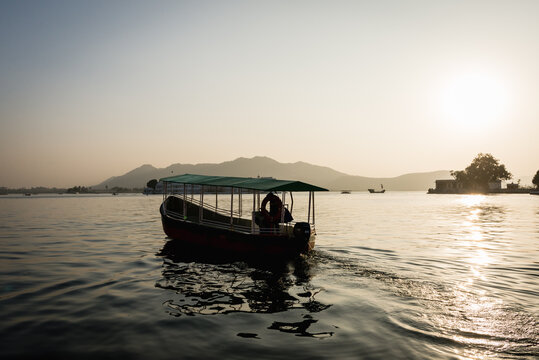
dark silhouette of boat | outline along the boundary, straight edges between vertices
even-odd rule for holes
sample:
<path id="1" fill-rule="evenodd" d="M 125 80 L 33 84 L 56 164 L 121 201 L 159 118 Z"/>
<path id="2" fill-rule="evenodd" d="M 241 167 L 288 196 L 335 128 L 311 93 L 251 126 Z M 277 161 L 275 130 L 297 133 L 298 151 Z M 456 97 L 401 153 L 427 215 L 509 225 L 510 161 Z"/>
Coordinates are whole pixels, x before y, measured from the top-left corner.
<path id="1" fill-rule="evenodd" d="M 384 193 L 386 191 L 383 187 L 383 184 L 381 184 L 381 190 L 369 189 L 368 188 L 369 193 Z"/>
<path id="2" fill-rule="evenodd" d="M 186 174 L 163 178 L 163 201 L 160 207 L 163 229 L 167 236 L 196 249 L 216 254 L 248 256 L 293 256 L 310 251 L 314 247 L 315 235 L 315 213 L 314 192 L 328 190 L 298 181 L 280 180 L 269 178 L 250 178 L 210 176 Z M 303 221 L 294 221 L 293 217 L 294 201 L 293 192 L 308 192 L 308 203 L 305 207 L 307 213 Z M 243 211 L 243 203 L 252 204 L 252 211 Z M 268 193 L 261 204 L 259 195 Z M 248 197 L 247 202 L 243 201 L 243 197 Z M 265 208 L 269 201 L 269 211 Z M 223 194 L 227 195 L 223 200 Z"/>

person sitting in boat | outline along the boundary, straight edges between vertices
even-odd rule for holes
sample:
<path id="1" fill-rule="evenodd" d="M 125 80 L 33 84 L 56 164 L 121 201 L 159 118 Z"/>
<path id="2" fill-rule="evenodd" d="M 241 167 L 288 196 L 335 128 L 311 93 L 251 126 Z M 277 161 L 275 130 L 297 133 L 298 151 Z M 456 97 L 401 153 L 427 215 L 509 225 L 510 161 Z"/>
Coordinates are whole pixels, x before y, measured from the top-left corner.
<path id="1" fill-rule="evenodd" d="M 261 212 L 264 217 L 264 222 L 263 227 L 278 227 L 278 225 L 281 221 L 283 206 L 281 199 L 276 195 L 271 192 L 263 199 L 261 206 Z M 293 220 L 292 216 L 286 207 L 284 209 L 284 222 L 289 222 Z M 269 211 L 265 208 L 268 202 L 270 202 Z"/>

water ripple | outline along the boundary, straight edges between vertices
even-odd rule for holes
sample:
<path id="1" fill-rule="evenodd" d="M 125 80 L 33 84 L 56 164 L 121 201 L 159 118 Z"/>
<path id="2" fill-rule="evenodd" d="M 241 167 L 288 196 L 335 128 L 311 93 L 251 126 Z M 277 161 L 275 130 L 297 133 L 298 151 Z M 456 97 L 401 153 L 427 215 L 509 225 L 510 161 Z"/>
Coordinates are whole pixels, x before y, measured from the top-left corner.
<path id="1" fill-rule="evenodd" d="M 174 358 L 245 359 L 254 357 L 308 359 L 430 359 L 537 358 L 539 352 L 538 299 L 539 210 L 538 199 L 527 196 L 430 196 L 425 194 L 387 191 L 382 197 L 356 193 L 344 197 L 333 193 L 317 195 L 317 246 L 311 255 L 280 264 L 249 261 L 205 259 L 178 250 L 162 231 L 158 210 L 161 197 L 141 196 L 64 196 L 0 198 L 0 346 L 3 358 Z M 301 211 L 302 194 L 298 194 L 294 211 Z M 250 204 L 246 195 L 245 208 Z"/>

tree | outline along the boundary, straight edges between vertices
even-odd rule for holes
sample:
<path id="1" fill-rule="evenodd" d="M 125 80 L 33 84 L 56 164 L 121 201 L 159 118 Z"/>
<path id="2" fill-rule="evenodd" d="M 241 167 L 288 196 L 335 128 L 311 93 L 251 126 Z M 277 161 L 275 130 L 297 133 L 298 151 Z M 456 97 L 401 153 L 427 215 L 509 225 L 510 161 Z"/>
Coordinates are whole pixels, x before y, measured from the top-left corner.
<path id="1" fill-rule="evenodd" d="M 146 187 L 151 188 L 155 190 L 155 188 L 158 182 L 157 179 L 153 179 L 149 181 L 148 181 L 146 185 Z"/>
<path id="2" fill-rule="evenodd" d="M 488 186 L 489 182 L 493 182 L 501 180 L 508 180 L 512 178 L 512 175 L 507 170 L 503 164 L 502 164 L 490 154 L 479 153 L 469 166 L 465 170 L 459 171 L 451 171 L 451 175 L 454 176 L 457 181 L 462 183 L 466 189 L 476 189 L 485 191 L 488 190 Z"/>
<path id="3" fill-rule="evenodd" d="M 451 170 L 450 174 L 455 178 L 457 182 L 465 184 L 467 183 L 467 175 L 465 170 L 455 171 Z"/>
<path id="4" fill-rule="evenodd" d="M 535 186 L 539 188 L 539 170 L 538 170 L 532 180 L 532 182 Z"/>

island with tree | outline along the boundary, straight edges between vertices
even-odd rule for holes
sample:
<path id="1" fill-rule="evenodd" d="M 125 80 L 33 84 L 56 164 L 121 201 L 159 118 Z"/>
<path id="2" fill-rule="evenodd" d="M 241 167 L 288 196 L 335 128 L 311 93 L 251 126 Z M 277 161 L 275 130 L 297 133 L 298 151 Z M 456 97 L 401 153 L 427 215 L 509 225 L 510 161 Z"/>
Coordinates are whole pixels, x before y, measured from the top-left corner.
<path id="1" fill-rule="evenodd" d="M 147 195 L 156 193 L 156 187 L 158 184 L 159 183 L 157 179 L 150 179 L 146 184 L 146 186 L 143 191 L 143 194 Z"/>
<path id="2" fill-rule="evenodd" d="M 539 195 L 539 169 L 534 176 L 532 180 L 532 182 L 535 186 L 535 190 L 531 191 L 530 194 L 537 195 Z"/>
<path id="3" fill-rule="evenodd" d="M 463 170 L 451 171 L 452 179 L 436 180 L 436 187 L 429 189 L 428 193 L 433 194 L 486 193 L 530 193 L 531 189 L 527 188 L 523 188 L 517 183 L 508 184 L 506 188 L 502 188 L 502 181 L 512 179 L 512 174 L 506 169 L 505 165 L 500 163 L 493 155 L 486 153 L 479 153 L 473 160 L 470 165 Z M 539 183 L 539 178 L 536 173 L 537 180 Z"/>

